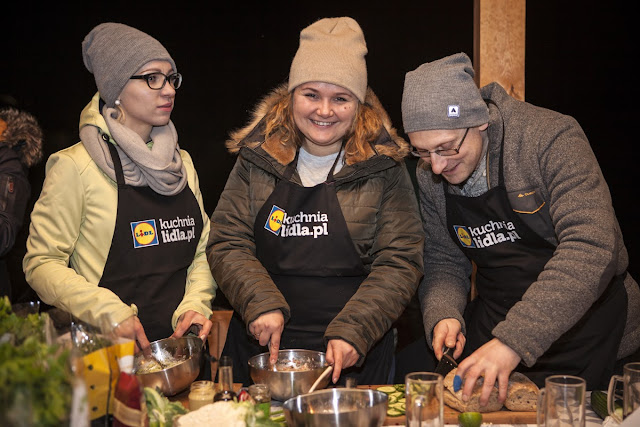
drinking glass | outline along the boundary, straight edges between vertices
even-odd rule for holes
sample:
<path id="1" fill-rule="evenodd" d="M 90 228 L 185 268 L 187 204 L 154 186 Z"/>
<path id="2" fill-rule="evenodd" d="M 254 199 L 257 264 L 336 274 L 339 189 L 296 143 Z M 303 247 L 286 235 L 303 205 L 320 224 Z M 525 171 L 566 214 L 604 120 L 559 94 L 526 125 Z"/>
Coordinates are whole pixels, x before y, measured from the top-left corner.
<path id="1" fill-rule="evenodd" d="M 269 386 L 265 384 L 251 384 L 248 389 L 249 394 L 254 401 L 256 405 L 263 413 L 266 417 L 270 417 L 271 397 Z"/>
<path id="2" fill-rule="evenodd" d="M 640 407 L 640 362 L 626 363 L 623 368 L 623 376 L 615 375 L 611 378 L 608 390 L 608 409 L 609 415 L 619 423 L 636 409 Z M 623 382 L 623 415 L 622 419 L 614 412 L 615 391 L 617 382 Z"/>
<path id="3" fill-rule="evenodd" d="M 537 412 L 537 423 L 539 427 L 585 427 L 585 407 L 586 381 L 580 377 L 565 375 L 554 375 L 545 378 L 545 387 L 541 389 L 538 397 Z"/>
<path id="4" fill-rule="evenodd" d="M 444 427 L 443 392 L 443 377 L 439 374 L 428 372 L 414 372 L 406 375 L 405 380 L 406 408 L 406 421 L 405 425 L 408 427 Z"/>

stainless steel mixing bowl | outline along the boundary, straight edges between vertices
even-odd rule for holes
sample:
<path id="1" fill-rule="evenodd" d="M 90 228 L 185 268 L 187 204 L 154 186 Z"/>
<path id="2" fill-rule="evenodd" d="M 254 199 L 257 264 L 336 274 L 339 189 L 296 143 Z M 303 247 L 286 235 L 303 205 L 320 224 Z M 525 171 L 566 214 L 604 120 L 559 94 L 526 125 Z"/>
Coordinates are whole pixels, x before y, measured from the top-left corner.
<path id="1" fill-rule="evenodd" d="M 269 362 L 269 353 L 264 353 L 251 357 L 248 362 L 251 376 L 254 383 L 263 383 L 269 386 L 272 398 L 279 401 L 284 401 L 295 396 L 306 393 L 328 365 L 325 358 L 325 353 L 316 351 L 297 349 L 279 350 L 277 363 L 273 366 Z M 327 376 L 316 388 L 321 389 L 326 387 L 331 377 Z"/>
<path id="2" fill-rule="evenodd" d="M 158 362 L 169 367 L 149 373 L 137 373 L 148 363 L 154 363 L 153 359 L 145 357 L 140 354 L 136 356 L 134 364 L 134 371 L 144 387 L 159 388 L 167 396 L 172 396 L 186 389 L 197 377 L 200 371 L 203 348 L 203 343 L 200 338 L 192 336 L 184 336 L 180 338 L 167 338 L 152 342 L 150 346 L 152 354 Z M 177 360 L 183 360 L 174 366 L 168 366 Z"/>
<path id="3" fill-rule="evenodd" d="M 289 427 L 325 427 L 329 426 L 342 427 L 365 427 L 382 426 L 385 420 L 388 403 L 388 397 L 385 393 L 375 390 L 371 390 L 347 388 L 332 388 L 294 397 L 284 402 L 283 407 L 286 422 Z"/>

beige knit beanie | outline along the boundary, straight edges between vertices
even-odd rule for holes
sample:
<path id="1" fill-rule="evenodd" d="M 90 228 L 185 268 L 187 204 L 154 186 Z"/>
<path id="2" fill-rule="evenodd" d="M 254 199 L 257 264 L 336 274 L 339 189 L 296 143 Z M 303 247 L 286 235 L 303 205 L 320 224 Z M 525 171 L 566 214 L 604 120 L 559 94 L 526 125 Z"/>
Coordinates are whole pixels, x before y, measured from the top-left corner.
<path id="1" fill-rule="evenodd" d="M 288 88 L 289 92 L 293 91 L 296 87 L 304 83 L 315 81 L 330 83 L 349 89 L 363 104 L 365 99 L 367 86 L 367 73 L 365 57 L 367 49 L 363 33 L 358 23 L 350 17 L 339 17 L 337 18 L 326 18 L 319 20 L 302 30 L 300 34 L 300 45 L 291 65 Z"/>

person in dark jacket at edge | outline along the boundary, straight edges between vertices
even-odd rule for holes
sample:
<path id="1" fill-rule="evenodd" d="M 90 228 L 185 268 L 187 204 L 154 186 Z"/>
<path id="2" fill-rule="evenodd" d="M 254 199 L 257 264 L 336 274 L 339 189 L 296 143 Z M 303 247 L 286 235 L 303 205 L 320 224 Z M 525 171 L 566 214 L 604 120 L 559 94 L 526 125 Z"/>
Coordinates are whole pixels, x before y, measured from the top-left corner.
<path id="1" fill-rule="evenodd" d="M 350 17 L 320 19 L 301 31 L 299 48 L 291 65 L 288 82 L 270 93 L 255 110 L 252 121 L 243 129 L 233 133 L 227 147 L 239 156 L 213 214 L 207 256 L 215 279 L 234 310 L 223 353 L 234 357 L 234 380 L 250 384 L 247 360 L 254 355 L 269 351 L 272 364 L 277 360 L 279 348 L 325 351 L 327 362 L 333 365 L 332 381 L 342 383 L 349 376 L 361 384 L 386 384 L 392 372 L 394 343 L 392 326 L 414 294 L 422 274 L 423 235 L 414 188 L 404 162 L 410 145 L 396 134 L 384 109 L 368 85 L 365 58 L 367 48 L 360 25 Z"/>
<path id="2" fill-rule="evenodd" d="M 12 283 L 11 276 L 11 270 L 8 261 L 27 216 L 27 208 L 31 195 L 31 188 L 28 177 L 29 169 L 41 161 L 43 154 L 42 146 L 43 142 L 43 132 L 36 118 L 31 114 L 13 106 L 1 105 L 0 110 L 0 296 L 8 296 L 12 303 L 22 302 L 23 296 L 31 290 L 26 283 Z M 20 265 L 21 259 L 16 261 L 18 266 L 16 270 L 22 272 Z"/>

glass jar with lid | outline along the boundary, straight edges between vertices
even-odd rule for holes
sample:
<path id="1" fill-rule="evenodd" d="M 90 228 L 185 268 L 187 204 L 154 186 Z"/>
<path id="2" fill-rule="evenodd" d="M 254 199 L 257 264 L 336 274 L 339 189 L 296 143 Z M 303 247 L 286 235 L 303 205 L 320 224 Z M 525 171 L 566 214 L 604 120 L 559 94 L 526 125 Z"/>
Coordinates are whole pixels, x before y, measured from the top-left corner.
<path id="1" fill-rule="evenodd" d="M 188 395 L 189 403 L 189 407 L 190 411 L 196 410 L 205 405 L 213 402 L 215 393 L 215 383 L 212 381 L 208 381 L 204 380 L 202 381 L 195 381 L 191 384 L 189 396 Z"/>

